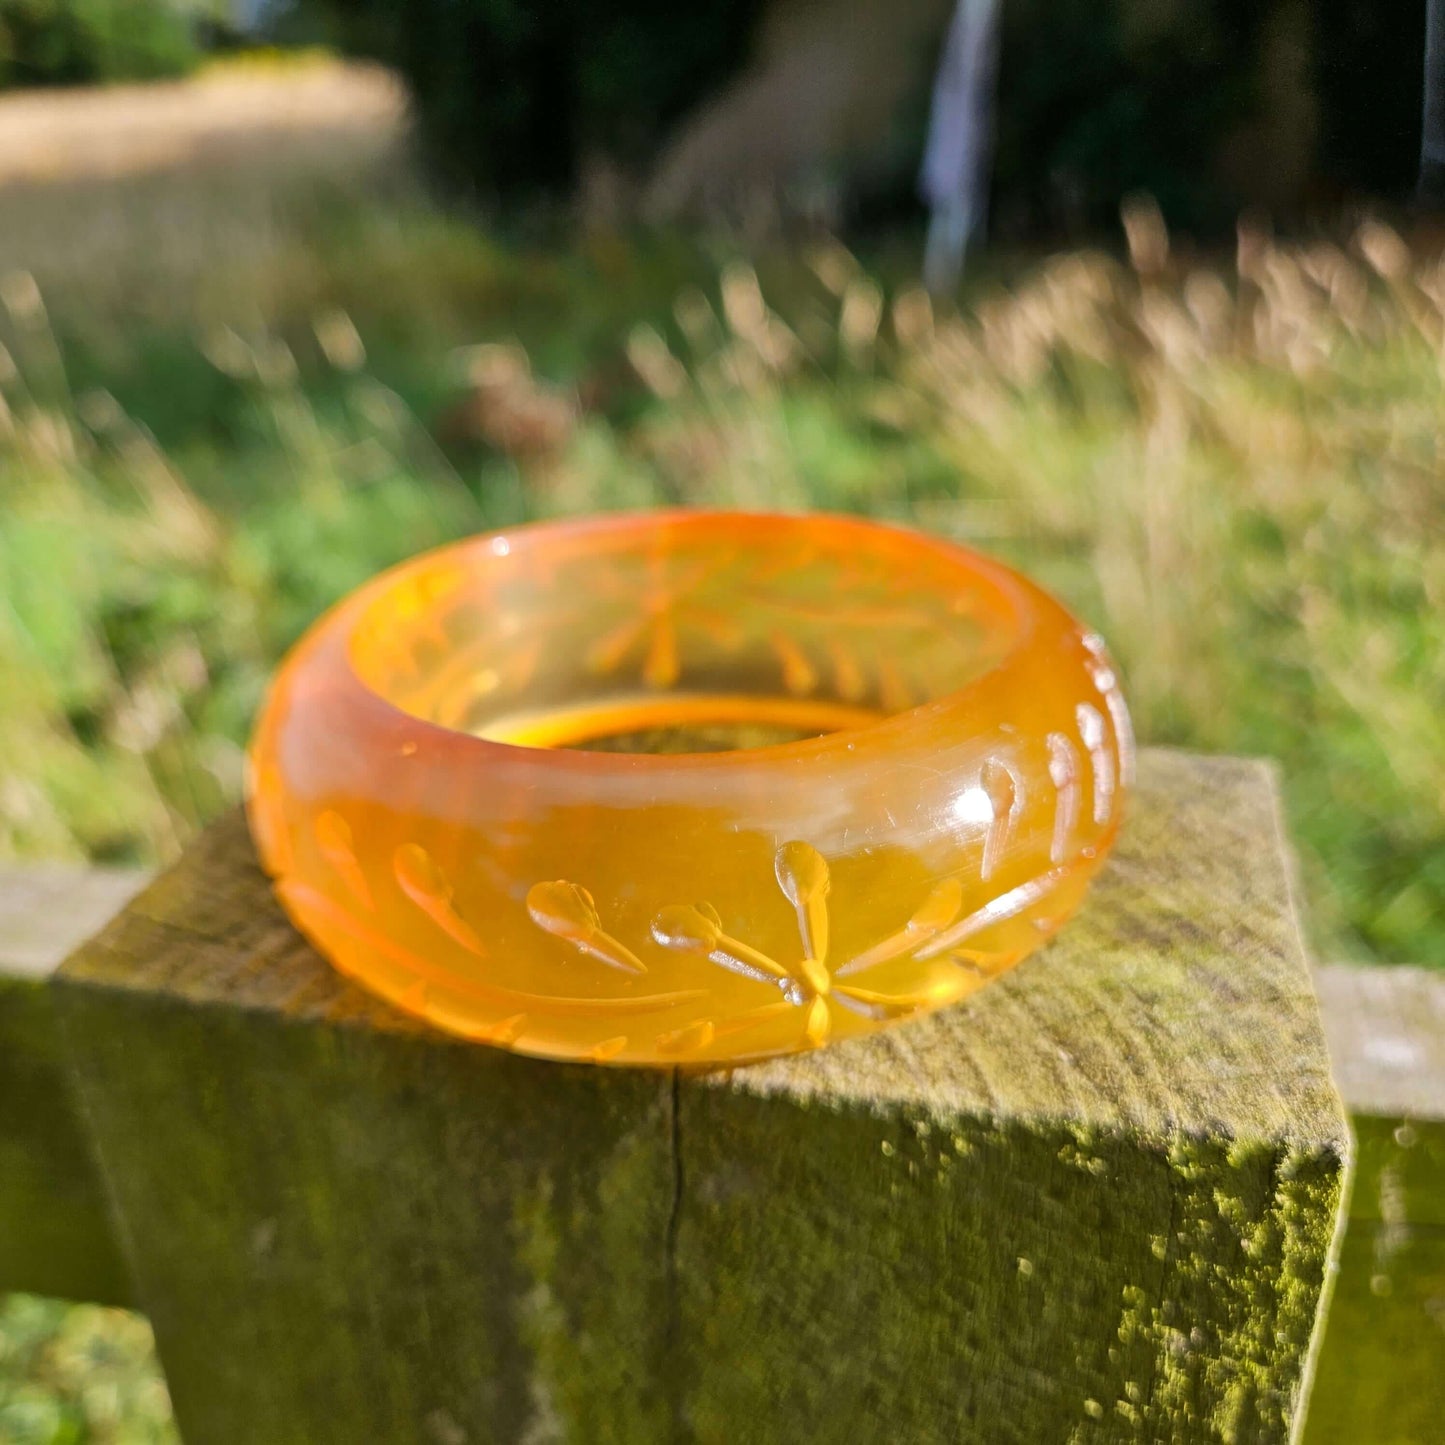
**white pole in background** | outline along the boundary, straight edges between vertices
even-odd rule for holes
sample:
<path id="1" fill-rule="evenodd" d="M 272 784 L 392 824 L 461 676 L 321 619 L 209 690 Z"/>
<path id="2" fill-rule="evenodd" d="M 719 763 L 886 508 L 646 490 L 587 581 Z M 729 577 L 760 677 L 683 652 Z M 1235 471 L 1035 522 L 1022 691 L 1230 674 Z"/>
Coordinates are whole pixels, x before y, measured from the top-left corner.
<path id="1" fill-rule="evenodd" d="M 935 83 L 927 143 L 919 180 L 921 193 L 931 212 L 924 262 L 924 283 L 936 296 L 951 292 L 957 284 L 970 240 L 981 230 L 986 219 L 993 129 L 993 110 L 997 65 L 1000 0 L 959 0 L 945 41 Z"/>
<path id="2" fill-rule="evenodd" d="M 1421 204 L 1437 209 L 1445 209 L 1445 0 L 1428 0 L 1426 15 L 1426 39 L 1422 138 L 1418 196 Z"/>

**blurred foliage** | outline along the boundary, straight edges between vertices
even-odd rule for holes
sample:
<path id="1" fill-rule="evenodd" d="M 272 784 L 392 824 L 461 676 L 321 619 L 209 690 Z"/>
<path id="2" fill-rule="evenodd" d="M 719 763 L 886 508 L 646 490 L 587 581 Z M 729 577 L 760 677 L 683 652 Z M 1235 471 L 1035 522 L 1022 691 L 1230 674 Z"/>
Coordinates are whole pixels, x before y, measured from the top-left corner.
<path id="1" fill-rule="evenodd" d="M 143 1318 L 122 1311 L 14 1295 L 0 1298 L 0 1440 L 9 1445 L 178 1445 L 165 1386 L 155 1365 L 151 1332 Z"/>
<path id="2" fill-rule="evenodd" d="M 1351 197 L 1404 198 L 1414 183 L 1419 158 L 1425 34 L 1424 0 L 1382 6 L 1370 0 L 1229 0 L 1189 3 L 1180 0 L 1003 0 L 1003 45 L 997 111 L 996 213 L 1006 230 L 1039 233 L 1099 231 L 1111 223 L 1122 200 L 1139 191 L 1153 196 L 1173 224 L 1216 233 L 1231 225 L 1241 204 L 1255 204 L 1291 218 L 1335 210 Z"/>
<path id="3" fill-rule="evenodd" d="M 316 0 L 321 24 L 350 49 L 394 65 L 411 87 L 419 130 L 435 172 L 473 195 L 560 194 L 572 186 L 586 157 L 604 152 L 625 163 L 645 160 L 670 124 L 737 68 L 745 53 L 762 0 L 709 0 L 682 6 L 662 0 L 560 0 L 541 6 L 522 0 L 410 0 L 404 7 L 381 0 Z"/>
<path id="4" fill-rule="evenodd" d="M 175 0 L 0 0 L 0 86 L 63 85 L 156 78 L 182 74 L 199 62 L 197 6 Z"/>
<path id="5" fill-rule="evenodd" d="M 1248 0 L 1214 0 L 1211 4 L 1141 6 L 1131 0 L 1002 0 L 1003 33 L 997 111 L 995 209 L 1006 227 L 1026 231 L 1076 231 L 1112 225 L 1122 198 L 1138 191 L 1151 194 L 1176 224 L 1215 226 L 1233 214 L 1212 169 L 1223 136 L 1256 110 L 1261 39 L 1271 6 Z"/>
<path id="6" fill-rule="evenodd" d="M 1172 224 L 1218 233 L 1244 203 L 1293 217 L 1330 211 L 1357 195 L 1398 199 L 1409 193 L 1418 165 L 1424 48 L 1424 0 L 1382 6 L 1365 0 L 1001 0 L 1002 48 L 995 130 L 994 213 L 1010 236 L 1097 233 L 1111 224 L 1121 200 L 1140 190 L 1156 197 Z M 435 173 L 472 196 L 566 195 L 589 159 L 604 155 L 626 167 L 644 168 L 677 120 L 705 101 L 750 58 L 764 13 L 787 14 L 785 2 L 668 6 L 657 0 L 572 0 L 539 8 L 519 0 L 419 0 L 402 7 L 379 0 L 305 0 L 282 21 L 282 34 L 329 41 L 395 66 L 411 86 L 423 144 Z M 898 119 L 914 143 L 898 146 L 891 176 L 857 177 L 871 213 L 911 206 L 927 108 L 922 98 Z M 880 23 L 867 7 L 839 6 L 839 25 Z"/>
<path id="7" fill-rule="evenodd" d="M 1002 0 L 1002 55 L 998 98 L 994 211 L 1004 235 L 1079 234 L 1109 226 L 1122 198 L 1141 190 L 1156 197 L 1173 224 L 1214 232 L 1230 222 L 1240 202 L 1264 204 L 1293 215 L 1334 207 L 1355 195 L 1406 195 L 1418 164 L 1425 0 L 1403 0 L 1385 10 L 1367 0 L 1108 0 Z M 568 197 L 588 164 L 599 158 L 642 172 L 678 121 L 705 101 L 748 60 L 767 6 L 760 0 L 678 7 L 655 0 L 567 0 L 541 7 L 518 0 L 305 0 L 266 12 L 268 32 L 288 44 L 317 40 L 382 60 L 403 75 L 411 90 L 418 130 L 433 173 L 470 197 Z M 205 46 L 234 44 L 229 7 L 218 0 L 0 0 L 0 87 L 137 79 L 180 74 L 196 65 Z M 882 215 L 911 205 L 927 107 L 922 96 L 898 121 L 911 141 L 897 145 L 890 175 L 859 176 L 856 199 Z M 840 10 L 840 24 L 869 22 Z"/>

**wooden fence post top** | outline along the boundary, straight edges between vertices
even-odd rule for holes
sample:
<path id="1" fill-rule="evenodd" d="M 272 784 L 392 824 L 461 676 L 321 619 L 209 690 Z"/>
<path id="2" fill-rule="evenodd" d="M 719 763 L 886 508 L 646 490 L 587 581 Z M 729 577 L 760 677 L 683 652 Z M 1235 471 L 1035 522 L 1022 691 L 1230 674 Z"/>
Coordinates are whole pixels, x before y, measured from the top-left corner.
<path id="1" fill-rule="evenodd" d="M 1137 795 L 1118 848 L 1080 913 L 1044 952 L 962 1005 L 878 1036 L 721 1075 L 737 1090 L 1015 1118 L 1073 1118 L 1097 1128 L 1126 1127 L 1160 1136 L 1181 1131 L 1255 1138 L 1344 1150 L 1349 1133 L 1329 1065 L 1318 1007 L 1294 912 L 1273 767 L 1266 762 L 1145 749 Z M 66 984 L 151 993 L 176 1000 L 431 1035 L 432 1030 L 366 994 L 332 970 L 288 925 L 257 866 L 238 812 L 221 822 L 61 969 Z"/>
<path id="2" fill-rule="evenodd" d="M 152 1315 L 183 1431 L 216 1442 L 553 1438 L 726 1441 L 1102 1441 L 1119 1438 L 1288 1440 L 1297 1430 L 1352 1150 L 1293 913 L 1273 775 L 1263 763 L 1146 750 L 1124 837 L 1081 912 L 1048 948 L 961 1006 L 877 1035 L 731 1073 L 697 1077 L 553 1064 L 447 1039 L 359 991 L 297 937 L 272 899 L 238 816 L 223 821 L 63 967 L 54 984 L 70 1050 L 145 1309 Z"/>
<path id="3" fill-rule="evenodd" d="M 1317 1002 L 1292 901 L 1289 854 L 1283 837 L 1274 768 L 1261 761 L 1144 750 L 1136 800 L 1115 853 L 1080 912 L 1043 953 L 957 1008 L 851 1048 L 779 1060 L 736 1074 L 735 1088 L 824 1097 L 859 1096 L 926 1109 L 1022 1119 L 1074 1119 L 1098 1129 L 1127 1128 L 1161 1137 L 1177 1133 L 1262 1139 L 1343 1152 L 1349 1147 L 1344 1111 L 1332 1077 Z"/>
<path id="4" fill-rule="evenodd" d="M 46 980 L 61 959 L 104 923 L 141 888 L 145 876 L 137 871 L 87 869 L 76 864 L 30 865 L 0 869 L 0 1289 L 22 1289 L 116 1303 L 131 1302 L 129 1280 L 109 1225 L 102 1185 L 94 1167 L 82 1122 L 76 1115 L 65 1054 Z"/>

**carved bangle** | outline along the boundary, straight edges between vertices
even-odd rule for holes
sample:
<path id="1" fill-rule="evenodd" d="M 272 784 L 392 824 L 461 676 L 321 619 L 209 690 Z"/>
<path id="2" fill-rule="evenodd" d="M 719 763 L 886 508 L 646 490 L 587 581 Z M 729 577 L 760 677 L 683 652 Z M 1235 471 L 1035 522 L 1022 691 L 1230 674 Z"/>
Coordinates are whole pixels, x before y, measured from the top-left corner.
<path id="1" fill-rule="evenodd" d="M 402 1008 L 460 1035 L 556 1058 L 635 1064 L 725 1064 L 818 1046 L 960 999 L 1035 949 L 1075 908 L 1115 835 L 1132 762 L 1129 717 L 1102 641 L 1013 570 L 952 544 L 896 528 L 841 517 L 660 513 L 532 526 L 466 541 L 407 562 L 360 589 L 315 625 L 281 667 L 249 750 L 248 813 L 260 856 L 292 921 L 341 970 Z"/>

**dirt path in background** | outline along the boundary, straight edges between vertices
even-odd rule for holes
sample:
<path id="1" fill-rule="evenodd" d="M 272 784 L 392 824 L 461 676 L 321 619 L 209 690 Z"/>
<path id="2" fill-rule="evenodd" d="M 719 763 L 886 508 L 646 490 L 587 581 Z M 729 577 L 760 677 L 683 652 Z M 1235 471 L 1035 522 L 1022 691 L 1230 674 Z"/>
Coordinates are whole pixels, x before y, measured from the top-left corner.
<path id="1" fill-rule="evenodd" d="M 416 191 L 403 89 L 390 73 L 377 67 L 317 61 L 262 68 L 222 67 L 182 82 L 88 90 L 37 91 L 0 96 L 0 276 L 29 272 L 47 300 L 85 317 L 107 314 L 114 308 L 189 318 L 207 311 L 207 296 L 227 295 L 243 306 L 281 282 L 307 255 L 306 226 L 376 209 L 379 199 Z"/>
<path id="2" fill-rule="evenodd" d="M 317 142 L 333 159 L 336 147 L 369 152 L 394 146 L 403 128 L 406 98 L 398 82 L 382 68 L 331 62 L 262 68 L 222 67 L 186 81 L 97 89 L 28 91 L 0 96 L 0 184 L 110 178 L 163 169 L 266 158 L 271 164 L 295 159 L 293 143 L 300 142 L 306 155 L 317 157 Z"/>

